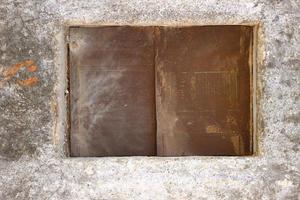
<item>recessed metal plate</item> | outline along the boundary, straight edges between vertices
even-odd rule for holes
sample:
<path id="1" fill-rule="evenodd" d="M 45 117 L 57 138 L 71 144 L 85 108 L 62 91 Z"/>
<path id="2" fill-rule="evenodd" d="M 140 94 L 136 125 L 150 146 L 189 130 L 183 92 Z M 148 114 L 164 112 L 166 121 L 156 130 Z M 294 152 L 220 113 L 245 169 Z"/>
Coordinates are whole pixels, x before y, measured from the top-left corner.
<path id="1" fill-rule="evenodd" d="M 156 155 L 156 149 L 155 97 L 155 89 L 153 35 L 151 28 L 143 27 L 125 27 L 74 28 L 70 28 L 70 84 L 71 96 L 70 100 L 71 114 L 71 123 L 70 146 L 71 156 L 121 156 L 144 155 Z"/>
<path id="2" fill-rule="evenodd" d="M 198 155 L 246 155 L 251 154 L 250 139 L 250 68 L 249 64 L 252 32 L 251 27 L 243 26 L 204 26 L 200 27 L 170 28 L 166 27 L 156 30 L 157 46 L 156 66 L 157 76 L 157 127 L 158 155 L 165 156 Z"/>
<path id="3" fill-rule="evenodd" d="M 129 156 L 148 155 L 171 156 L 194 155 L 252 155 L 251 120 L 251 100 L 250 83 L 251 79 L 252 27 L 248 26 L 205 26 L 183 27 L 143 27 L 113 26 L 95 28 L 79 27 L 70 28 L 69 60 L 70 68 L 70 119 L 71 125 L 70 138 L 71 156 Z"/>

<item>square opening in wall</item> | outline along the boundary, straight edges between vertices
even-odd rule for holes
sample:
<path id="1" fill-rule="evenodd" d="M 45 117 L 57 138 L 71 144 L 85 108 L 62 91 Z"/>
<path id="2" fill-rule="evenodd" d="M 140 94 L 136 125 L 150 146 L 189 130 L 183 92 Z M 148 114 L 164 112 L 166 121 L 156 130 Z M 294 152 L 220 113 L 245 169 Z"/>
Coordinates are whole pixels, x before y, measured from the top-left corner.
<path id="1" fill-rule="evenodd" d="M 70 120 L 69 136 L 70 156 L 176 156 L 199 155 L 251 155 L 253 151 L 252 120 L 252 69 L 253 27 L 238 25 L 211 26 L 170 27 L 156 26 L 139 26 L 70 27 L 69 32 L 68 56 L 69 74 L 69 112 Z"/>

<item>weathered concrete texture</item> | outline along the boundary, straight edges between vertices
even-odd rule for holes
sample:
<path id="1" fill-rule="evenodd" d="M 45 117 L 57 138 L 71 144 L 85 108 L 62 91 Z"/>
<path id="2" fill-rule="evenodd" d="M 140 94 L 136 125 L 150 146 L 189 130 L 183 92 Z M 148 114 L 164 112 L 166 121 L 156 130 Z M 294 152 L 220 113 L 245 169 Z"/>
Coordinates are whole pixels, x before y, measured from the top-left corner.
<path id="1" fill-rule="evenodd" d="M 299 199 L 300 187 L 300 155 L 299 151 L 300 135 L 300 73 L 299 16 L 300 4 L 299 0 L 259 0 L 255 1 L 219 0 L 202 1 L 186 0 L 147 1 L 131 0 L 126 1 L 70 0 L 32 0 L 28 1 L 12 0 L 0 0 L 0 149 L 0 199 L 141 199 Z M 258 109 L 259 155 L 254 157 L 204 157 L 158 158 L 137 157 L 125 158 L 85 158 L 72 159 L 62 156 L 63 141 L 65 128 L 65 103 L 64 94 L 66 90 L 63 33 L 67 24 L 197 24 L 240 24 L 249 22 L 260 22 L 258 53 L 258 90 L 259 94 Z"/>

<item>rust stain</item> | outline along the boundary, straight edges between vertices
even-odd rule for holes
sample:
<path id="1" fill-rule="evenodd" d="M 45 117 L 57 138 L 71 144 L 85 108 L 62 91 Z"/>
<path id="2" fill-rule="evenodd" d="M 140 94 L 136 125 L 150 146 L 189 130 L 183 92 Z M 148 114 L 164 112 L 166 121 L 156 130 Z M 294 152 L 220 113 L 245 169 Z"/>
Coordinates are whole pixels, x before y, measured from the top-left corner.
<path id="1" fill-rule="evenodd" d="M 30 72 L 34 72 L 37 71 L 38 67 L 35 63 L 34 61 L 29 59 L 30 60 L 25 60 L 18 63 L 14 65 L 3 71 L 3 73 L 0 73 L 3 77 L 2 81 L 1 79 L 0 82 L 0 88 L 7 82 L 13 78 L 21 69 L 26 68 L 26 70 Z M 31 77 L 24 80 L 17 80 L 17 83 L 21 85 L 22 86 L 31 86 L 35 85 L 38 81 L 38 78 L 36 77 Z"/>
<path id="2" fill-rule="evenodd" d="M 17 74 L 17 72 L 19 72 L 21 68 L 26 67 L 32 67 L 30 66 L 34 64 L 34 61 L 30 60 L 26 60 L 21 62 L 20 62 L 14 65 L 8 69 L 3 72 L 3 75 L 6 77 L 13 76 Z"/>
<path id="3" fill-rule="evenodd" d="M 28 67 L 27 66 L 27 70 L 31 72 L 35 72 L 37 70 L 37 66 L 34 64 L 32 65 Z"/>
<path id="4" fill-rule="evenodd" d="M 38 80 L 38 78 L 36 77 L 32 77 L 24 80 L 19 80 L 18 83 L 23 86 L 32 86 L 36 84 L 37 84 Z"/>

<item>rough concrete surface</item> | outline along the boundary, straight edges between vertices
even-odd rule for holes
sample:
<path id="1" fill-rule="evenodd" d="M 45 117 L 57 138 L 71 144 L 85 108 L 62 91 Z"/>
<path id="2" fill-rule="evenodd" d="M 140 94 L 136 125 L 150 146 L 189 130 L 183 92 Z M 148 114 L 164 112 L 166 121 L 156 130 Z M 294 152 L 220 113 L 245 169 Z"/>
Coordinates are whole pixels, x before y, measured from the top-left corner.
<path id="1" fill-rule="evenodd" d="M 78 0 L 0 0 L 0 200 L 15 199 L 140 199 L 300 199 L 300 155 L 299 151 L 300 135 L 300 50 L 299 40 L 300 0 L 211 0 L 207 1 L 185 0 L 146 1 L 132 0 L 123 1 L 97 0 L 82 1 Z M 106 24 L 128 24 L 132 25 L 163 24 L 175 25 L 236 24 L 256 24 L 259 23 L 257 51 L 257 124 L 258 152 L 256 156 L 246 157 L 191 157 L 171 158 L 139 157 L 107 158 L 68 158 L 63 152 L 66 127 L 66 74 L 64 34 L 68 25 L 85 24 L 101 25 Z"/>

